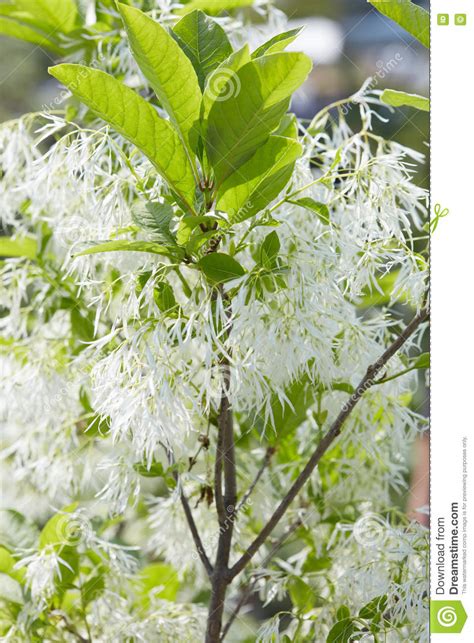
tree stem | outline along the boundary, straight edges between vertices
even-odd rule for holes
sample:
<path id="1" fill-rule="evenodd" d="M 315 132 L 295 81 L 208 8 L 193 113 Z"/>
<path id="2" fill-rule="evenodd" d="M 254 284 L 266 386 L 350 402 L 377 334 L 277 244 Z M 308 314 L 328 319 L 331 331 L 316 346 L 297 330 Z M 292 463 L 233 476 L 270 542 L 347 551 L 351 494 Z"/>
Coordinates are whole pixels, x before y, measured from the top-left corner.
<path id="1" fill-rule="evenodd" d="M 220 641 L 226 593 L 230 581 L 229 570 L 229 561 L 232 543 L 237 496 L 237 482 L 235 456 L 234 431 L 233 413 L 228 395 L 230 390 L 231 378 L 230 362 L 228 356 L 222 356 L 220 363 L 223 381 L 222 386 L 220 407 L 218 419 L 218 433 L 216 451 L 215 476 L 215 494 L 219 525 L 219 532 L 217 553 L 211 580 L 212 591 L 207 624 L 206 643 L 216 643 Z M 227 314 L 228 323 L 227 336 L 231 333 L 230 318 L 230 310 Z M 222 299 L 226 302 L 226 297 L 221 288 Z"/>

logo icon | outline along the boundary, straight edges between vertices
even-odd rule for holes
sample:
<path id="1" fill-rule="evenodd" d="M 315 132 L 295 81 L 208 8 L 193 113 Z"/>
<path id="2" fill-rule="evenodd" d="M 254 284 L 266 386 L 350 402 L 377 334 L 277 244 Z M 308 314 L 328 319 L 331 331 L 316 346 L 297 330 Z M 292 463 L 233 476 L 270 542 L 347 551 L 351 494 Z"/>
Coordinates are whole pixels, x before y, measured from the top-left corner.
<path id="1" fill-rule="evenodd" d="M 437 21 L 438 25 L 442 25 L 444 26 L 449 25 L 449 14 L 438 14 L 437 19 Z"/>
<path id="2" fill-rule="evenodd" d="M 465 14 L 455 14 L 455 24 L 459 26 L 465 26 L 467 22 L 467 15 Z"/>
<path id="3" fill-rule="evenodd" d="M 467 619 L 467 615 L 461 601 L 431 601 L 430 615 L 431 633 L 460 633 L 462 630 Z"/>

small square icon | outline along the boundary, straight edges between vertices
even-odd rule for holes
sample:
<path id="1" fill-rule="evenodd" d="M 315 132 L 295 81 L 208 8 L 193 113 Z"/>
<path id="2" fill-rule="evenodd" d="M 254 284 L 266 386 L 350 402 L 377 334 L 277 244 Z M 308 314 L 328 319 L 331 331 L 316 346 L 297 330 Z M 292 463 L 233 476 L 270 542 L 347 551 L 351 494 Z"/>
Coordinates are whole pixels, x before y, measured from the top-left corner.
<path id="1" fill-rule="evenodd" d="M 437 20 L 438 25 L 445 25 L 443 26 L 449 25 L 449 14 L 439 14 L 438 13 Z"/>
<path id="2" fill-rule="evenodd" d="M 467 18 L 466 14 L 455 14 L 455 24 L 459 26 L 465 26 L 467 22 Z"/>

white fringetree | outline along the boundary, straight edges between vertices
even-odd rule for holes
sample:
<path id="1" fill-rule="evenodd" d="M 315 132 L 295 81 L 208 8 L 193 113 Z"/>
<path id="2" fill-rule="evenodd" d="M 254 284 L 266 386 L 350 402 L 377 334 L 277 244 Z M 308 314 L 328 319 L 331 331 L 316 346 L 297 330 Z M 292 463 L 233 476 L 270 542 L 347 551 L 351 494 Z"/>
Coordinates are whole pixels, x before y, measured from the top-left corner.
<path id="1" fill-rule="evenodd" d="M 78 2 L 71 0 L 15 0 L 0 7 L 0 32 L 43 46 L 63 62 L 49 70 L 64 88 L 45 110 L 3 124 L 0 129 L 1 260 L 2 502 L 0 533 L 0 633 L 4 641 L 207 641 L 351 641 L 427 641 L 427 530 L 405 516 L 394 498 L 406 490 L 408 453 L 425 422 L 412 403 L 419 371 L 428 365 L 421 347 L 427 319 L 426 192 L 413 181 L 423 156 L 377 134 L 393 110 L 387 103 L 425 106 L 421 97 L 367 90 L 324 109 L 308 123 L 289 113 L 291 100 L 311 71 L 312 62 L 297 50 L 298 30 L 285 31 L 285 16 L 265 1 L 192 0 L 180 5 L 165 0 Z M 428 17 L 411 3 L 385 3 L 384 12 L 422 39 Z M 265 616 L 251 616 L 258 605 Z"/>

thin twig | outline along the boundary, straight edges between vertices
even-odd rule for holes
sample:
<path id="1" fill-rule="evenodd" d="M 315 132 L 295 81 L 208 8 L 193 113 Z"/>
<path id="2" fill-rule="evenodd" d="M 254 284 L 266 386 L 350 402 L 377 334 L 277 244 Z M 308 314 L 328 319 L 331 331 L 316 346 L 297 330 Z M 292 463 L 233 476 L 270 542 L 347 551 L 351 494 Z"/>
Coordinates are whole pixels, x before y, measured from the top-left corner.
<path id="1" fill-rule="evenodd" d="M 426 307 L 416 316 L 378 360 L 368 368 L 366 373 L 356 390 L 342 408 L 335 421 L 320 442 L 306 465 L 290 489 L 258 536 L 254 540 L 246 551 L 230 570 L 231 579 L 236 576 L 244 569 L 278 524 L 297 495 L 309 479 L 322 458 L 342 431 L 342 427 L 366 391 L 370 389 L 376 382 L 377 376 L 388 362 L 398 351 L 428 317 L 429 313 Z"/>
<path id="2" fill-rule="evenodd" d="M 245 506 L 256 487 L 266 469 L 269 465 L 274 454 L 277 448 L 274 447 L 268 447 L 266 452 L 265 457 L 261 466 L 257 473 L 255 478 L 237 506 L 236 513 L 240 511 L 243 506 Z"/>
<path id="3" fill-rule="evenodd" d="M 258 580 L 258 576 L 254 575 L 249 585 L 242 594 L 237 604 L 222 631 L 221 641 L 223 641 L 234 621 L 242 608 L 246 603 L 253 592 Z M 272 559 L 275 554 L 292 534 L 303 524 L 301 519 L 297 519 L 282 535 L 276 542 L 270 551 L 261 563 L 261 567 L 265 567 Z"/>
<path id="4" fill-rule="evenodd" d="M 173 471 L 173 477 L 179 490 L 180 499 L 186 519 L 189 528 L 198 554 L 203 565 L 209 578 L 213 572 L 213 567 L 207 555 L 205 550 L 187 498 L 183 488 L 177 471 Z M 161 443 L 167 454 L 168 460 L 171 466 L 175 464 L 173 455 L 170 449 L 163 443 Z"/>
<path id="5" fill-rule="evenodd" d="M 194 519 L 192 513 L 188 500 L 182 488 L 180 490 L 180 498 L 188 525 L 190 530 L 199 556 L 204 566 L 209 577 L 213 574 L 213 567 L 206 553 Z"/>

